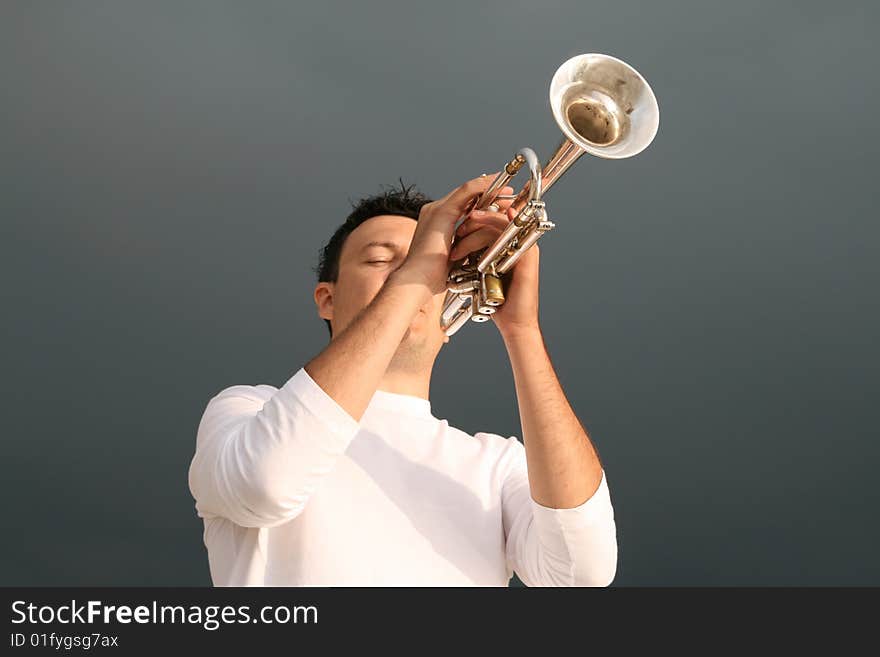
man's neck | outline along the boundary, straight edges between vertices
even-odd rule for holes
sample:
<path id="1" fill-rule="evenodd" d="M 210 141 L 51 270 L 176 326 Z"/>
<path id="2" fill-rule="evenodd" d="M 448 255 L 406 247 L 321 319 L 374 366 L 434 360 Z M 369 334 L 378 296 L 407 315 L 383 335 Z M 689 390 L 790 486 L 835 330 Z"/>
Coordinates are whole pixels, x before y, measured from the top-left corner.
<path id="1" fill-rule="evenodd" d="M 398 372 L 387 372 L 379 384 L 377 389 L 392 393 L 415 396 L 424 399 L 429 399 L 430 377 L 430 372 L 423 374 L 417 374 Z"/>

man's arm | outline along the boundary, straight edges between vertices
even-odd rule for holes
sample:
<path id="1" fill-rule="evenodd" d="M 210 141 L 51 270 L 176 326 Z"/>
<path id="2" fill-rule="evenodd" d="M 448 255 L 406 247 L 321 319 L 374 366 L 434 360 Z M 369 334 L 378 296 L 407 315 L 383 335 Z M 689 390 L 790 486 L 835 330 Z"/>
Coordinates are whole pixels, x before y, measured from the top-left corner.
<path id="1" fill-rule="evenodd" d="M 576 507 L 588 500 L 598 489 L 603 473 L 601 462 L 591 441 L 568 402 L 553 368 L 539 326 L 530 329 L 506 332 L 503 336 L 513 371 L 527 461 L 529 482 L 532 499 L 546 507 L 561 509 Z"/>
<path id="2" fill-rule="evenodd" d="M 355 419 L 359 421 L 366 409 L 406 332 L 422 305 L 428 302 L 431 296 L 427 287 L 407 276 L 402 267 L 390 275 L 371 303 L 363 309 L 347 327 L 336 336 L 324 350 L 303 367 L 317 384 Z"/>
<path id="3" fill-rule="evenodd" d="M 510 273 L 505 303 L 491 316 L 502 336 L 512 365 L 520 414 L 524 447 L 514 440 L 508 448 L 502 492 L 502 504 L 508 562 L 527 585 L 602 586 L 609 584 L 616 571 L 617 552 L 616 531 L 609 491 L 597 452 L 567 401 L 551 364 L 539 326 L 539 246 L 535 244 L 527 250 Z M 464 222 L 456 233 L 464 238 L 458 247 L 464 253 L 491 244 L 508 226 L 513 214 L 508 210 L 506 214 L 485 212 Z"/>
<path id="4" fill-rule="evenodd" d="M 516 330 L 507 329 L 503 334 L 514 373 L 524 444 L 511 443 L 510 456 L 502 491 L 502 501 L 508 563 L 528 586 L 608 586 L 615 577 L 617 566 L 616 524 L 607 481 L 596 451 L 567 401 L 555 374 L 539 329 Z"/>

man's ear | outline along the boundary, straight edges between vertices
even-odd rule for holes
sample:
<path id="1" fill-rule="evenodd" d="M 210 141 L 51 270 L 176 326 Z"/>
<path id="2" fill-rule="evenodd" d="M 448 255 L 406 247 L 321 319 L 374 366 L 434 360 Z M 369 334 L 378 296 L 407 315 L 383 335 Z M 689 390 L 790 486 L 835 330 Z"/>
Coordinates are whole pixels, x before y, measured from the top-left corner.
<path id="1" fill-rule="evenodd" d="M 316 286 L 314 292 L 314 298 L 320 318 L 328 320 L 333 320 L 333 303 L 334 283 L 330 282 L 319 282 Z"/>

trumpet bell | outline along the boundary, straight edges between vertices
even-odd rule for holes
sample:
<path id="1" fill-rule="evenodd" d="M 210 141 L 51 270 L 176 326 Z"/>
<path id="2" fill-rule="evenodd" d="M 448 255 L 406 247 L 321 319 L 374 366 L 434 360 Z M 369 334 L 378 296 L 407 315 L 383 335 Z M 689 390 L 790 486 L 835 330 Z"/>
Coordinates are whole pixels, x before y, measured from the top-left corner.
<path id="1" fill-rule="evenodd" d="M 592 53 L 575 56 L 563 63 L 554 74 L 550 86 L 550 103 L 554 117 L 565 136 L 574 144 L 584 151 L 603 158 L 618 159 L 630 157 L 644 150 L 653 140 L 659 125 L 659 107 L 653 91 L 645 79 L 633 68 L 617 58 L 603 54 Z"/>

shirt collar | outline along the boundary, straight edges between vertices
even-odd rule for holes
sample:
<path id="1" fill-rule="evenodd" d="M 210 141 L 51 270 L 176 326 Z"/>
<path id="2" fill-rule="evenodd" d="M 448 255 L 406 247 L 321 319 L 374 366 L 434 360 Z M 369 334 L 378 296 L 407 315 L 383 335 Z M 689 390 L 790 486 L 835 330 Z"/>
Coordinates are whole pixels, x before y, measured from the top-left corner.
<path id="1" fill-rule="evenodd" d="M 368 406 L 368 410 L 390 411 L 391 412 L 428 418 L 432 417 L 431 410 L 431 405 L 429 400 L 413 395 L 394 393 L 377 389 L 374 394 Z"/>

